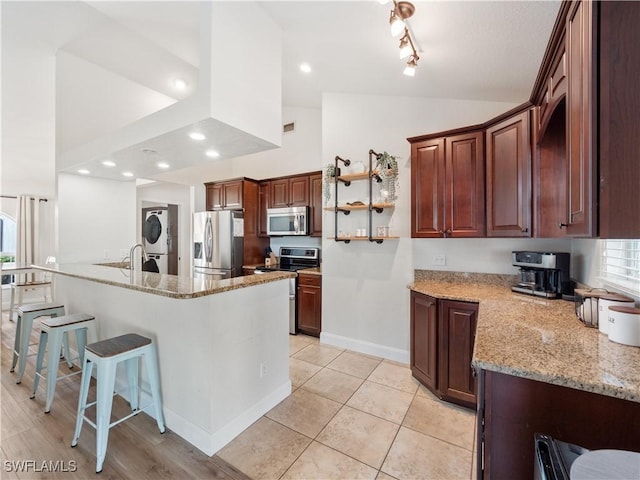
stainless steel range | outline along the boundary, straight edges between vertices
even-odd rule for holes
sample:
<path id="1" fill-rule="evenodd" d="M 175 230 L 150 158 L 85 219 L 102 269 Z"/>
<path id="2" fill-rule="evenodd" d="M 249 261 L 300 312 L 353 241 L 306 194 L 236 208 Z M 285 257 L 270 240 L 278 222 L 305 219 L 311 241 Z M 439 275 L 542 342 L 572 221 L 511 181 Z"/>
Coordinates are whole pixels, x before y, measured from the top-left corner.
<path id="1" fill-rule="evenodd" d="M 260 267 L 256 268 L 256 273 L 261 273 L 273 271 L 285 271 L 296 272 L 303 269 L 316 267 L 320 266 L 320 249 L 313 247 L 280 247 L 279 254 L 280 262 L 278 266 Z M 290 334 L 297 334 L 297 326 L 298 322 L 297 315 L 297 301 L 296 297 L 298 280 L 297 274 L 295 278 L 290 279 L 289 288 L 289 330 Z"/>

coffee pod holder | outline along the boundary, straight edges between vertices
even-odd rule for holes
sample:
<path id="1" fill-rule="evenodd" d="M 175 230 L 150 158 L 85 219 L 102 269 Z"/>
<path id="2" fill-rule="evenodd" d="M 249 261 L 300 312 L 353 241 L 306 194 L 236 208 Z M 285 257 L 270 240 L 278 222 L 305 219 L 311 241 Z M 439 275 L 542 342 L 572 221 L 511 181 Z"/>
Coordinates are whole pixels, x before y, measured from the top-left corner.
<path id="1" fill-rule="evenodd" d="M 599 307 L 598 303 L 600 297 L 611 294 L 605 289 L 598 288 L 588 289 L 581 289 L 579 288 L 574 290 L 575 312 L 579 320 L 587 327 L 598 328 Z"/>

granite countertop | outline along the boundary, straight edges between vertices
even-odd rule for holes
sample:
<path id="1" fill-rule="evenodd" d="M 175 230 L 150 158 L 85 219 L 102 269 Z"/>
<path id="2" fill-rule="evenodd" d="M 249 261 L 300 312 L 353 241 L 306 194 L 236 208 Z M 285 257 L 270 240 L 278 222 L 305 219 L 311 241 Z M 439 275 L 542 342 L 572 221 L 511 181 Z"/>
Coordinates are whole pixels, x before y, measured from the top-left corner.
<path id="1" fill-rule="evenodd" d="M 321 266 L 319 267 L 312 267 L 299 270 L 298 269 L 298 273 L 308 274 L 315 275 L 322 275 Z M 262 264 L 248 265 L 243 265 L 242 269 L 249 270 L 255 270 L 256 268 L 263 267 L 265 266 L 263 262 Z"/>
<path id="2" fill-rule="evenodd" d="M 113 266 L 85 264 L 78 263 L 76 264 L 35 265 L 34 268 L 54 273 L 134 290 L 157 295 L 180 299 L 187 299 L 200 297 L 253 286 L 293 277 L 294 273 L 286 272 L 271 272 L 260 275 L 250 275 L 221 280 L 180 276 L 130 270 Z"/>
<path id="3" fill-rule="evenodd" d="M 314 267 L 303 269 L 298 271 L 298 273 L 302 274 L 306 274 L 320 276 L 322 275 L 321 265 L 320 267 Z"/>
<path id="4" fill-rule="evenodd" d="M 623 345 L 611 341 L 596 328 L 585 327 L 576 316 L 574 303 L 562 300 L 551 300 L 514 293 L 506 284 L 490 284 L 422 279 L 418 279 L 408 286 L 411 290 L 439 298 L 479 303 L 478 322 L 472 363 L 474 367 L 633 401 L 640 403 L 640 348 Z"/>

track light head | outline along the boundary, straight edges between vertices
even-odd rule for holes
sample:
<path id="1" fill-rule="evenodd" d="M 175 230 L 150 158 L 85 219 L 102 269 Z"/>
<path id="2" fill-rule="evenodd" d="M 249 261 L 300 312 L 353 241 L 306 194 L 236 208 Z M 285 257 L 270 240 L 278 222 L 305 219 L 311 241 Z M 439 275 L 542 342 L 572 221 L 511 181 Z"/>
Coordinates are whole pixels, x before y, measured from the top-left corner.
<path id="1" fill-rule="evenodd" d="M 417 55 L 412 55 L 407 63 L 407 65 L 404 70 L 403 74 L 411 77 L 415 76 L 415 72 L 419 58 Z"/>
<path id="2" fill-rule="evenodd" d="M 398 36 L 402 32 L 405 27 L 405 23 L 397 14 L 395 9 L 390 11 L 390 21 L 389 19 L 391 35 L 394 37 Z"/>
<path id="3" fill-rule="evenodd" d="M 412 54 L 413 48 L 410 36 L 407 28 L 405 26 L 405 34 L 401 37 L 399 46 L 400 50 L 399 57 L 401 59 L 405 58 Z"/>

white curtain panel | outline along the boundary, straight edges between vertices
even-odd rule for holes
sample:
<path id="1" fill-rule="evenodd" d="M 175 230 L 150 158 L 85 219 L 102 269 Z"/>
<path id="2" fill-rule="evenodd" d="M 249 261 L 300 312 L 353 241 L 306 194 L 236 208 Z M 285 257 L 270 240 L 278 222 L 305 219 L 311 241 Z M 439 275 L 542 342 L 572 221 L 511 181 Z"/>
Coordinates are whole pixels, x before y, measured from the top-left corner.
<path id="1" fill-rule="evenodd" d="M 16 219 L 17 240 L 16 247 L 16 263 L 30 264 L 39 262 L 39 250 L 40 198 L 29 195 L 19 195 L 17 198 L 18 201 Z"/>

